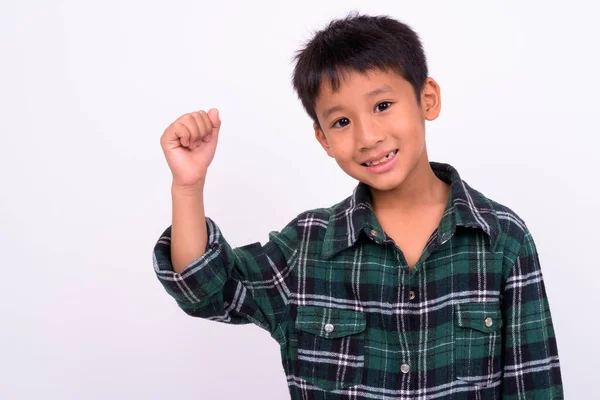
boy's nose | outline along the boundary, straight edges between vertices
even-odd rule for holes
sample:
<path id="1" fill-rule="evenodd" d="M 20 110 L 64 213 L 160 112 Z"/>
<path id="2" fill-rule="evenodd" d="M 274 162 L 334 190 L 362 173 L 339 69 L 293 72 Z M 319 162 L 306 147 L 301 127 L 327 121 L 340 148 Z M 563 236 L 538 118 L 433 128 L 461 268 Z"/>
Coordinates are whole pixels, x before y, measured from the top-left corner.
<path id="1" fill-rule="evenodd" d="M 360 150 L 365 150 L 370 149 L 374 147 L 379 143 L 383 141 L 384 134 L 383 134 L 382 130 L 378 129 L 367 121 L 362 121 L 357 124 L 356 140 Z"/>

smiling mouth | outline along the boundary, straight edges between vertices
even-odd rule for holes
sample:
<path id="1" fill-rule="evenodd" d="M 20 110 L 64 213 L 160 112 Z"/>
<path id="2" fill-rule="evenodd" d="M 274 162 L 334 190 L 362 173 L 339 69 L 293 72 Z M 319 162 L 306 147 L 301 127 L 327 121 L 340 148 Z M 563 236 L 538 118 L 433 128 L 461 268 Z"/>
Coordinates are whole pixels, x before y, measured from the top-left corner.
<path id="1" fill-rule="evenodd" d="M 398 149 L 395 150 L 391 152 L 387 155 L 379 160 L 365 163 L 362 163 L 363 166 L 368 167 L 375 166 L 386 162 L 393 158 L 397 153 L 398 151 Z"/>

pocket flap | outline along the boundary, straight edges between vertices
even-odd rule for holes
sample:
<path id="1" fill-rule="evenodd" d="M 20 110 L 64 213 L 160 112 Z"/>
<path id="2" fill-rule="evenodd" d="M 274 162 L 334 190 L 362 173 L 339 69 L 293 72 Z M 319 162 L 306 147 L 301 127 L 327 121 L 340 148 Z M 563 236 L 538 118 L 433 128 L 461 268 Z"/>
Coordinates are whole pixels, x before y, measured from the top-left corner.
<path id="1" fill-rule="evenodd" d="M 501 312 L 498 303 L 484 303 L 476 302 L 474 303 L 467 303 L 457 304 L 457 313 L 456 311 L 457 324 L 461 327 L 474 329 L 482 332 L 489 333 L 496 331 L 502 326 Z"/>
<path id="2" fill-rule="evenodd" d="M 298 306 L 295 324 L 296 329 L 307 332 L 326 338 L 338 338 L 362 332 L 366 329 L 366 320 L 363 312 L 343 309 L 311 306 Z"/>

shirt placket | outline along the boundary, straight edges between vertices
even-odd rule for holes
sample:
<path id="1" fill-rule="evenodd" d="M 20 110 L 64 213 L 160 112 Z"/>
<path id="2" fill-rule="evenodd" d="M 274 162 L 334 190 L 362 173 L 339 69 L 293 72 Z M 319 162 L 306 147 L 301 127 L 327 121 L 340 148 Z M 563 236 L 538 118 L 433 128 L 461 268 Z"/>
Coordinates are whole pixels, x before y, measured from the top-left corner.
<path id="1" fill-rule="evenodd" d="M 413 287 L 414 274 L 410 273 L 407 262 L 399 248 L 395 247 L 394 250 L 398 266 L 397 270 L 398 278 L 398 300 L 400 304 L 400 311 L 397 315 L 397 332 L 400 345 L 400 351 L 397 368 L 398 374 L 398 389 L 405 391 L 409 391 L 415 388 L 415 383 L 414 379 L 416 366 L 415 340 L 418 340 L 418 335 L 415 335 L 415 330 L 418 326 L 415 322 L 410 303 L 415 299 L 415 293 Z"/>
<path id="2" fill-rule="evenodd" d="M 419 355 L 426 343 L 422 343 L 421 337 L 422 331 L 426 329 L 424 315 L 419 307 L 420 287 L 426 287 L 425 283 L 421 283 L 423 265 L 427 259 L 440 245 L 435 238 L 438 232 L 434 232 L 415 267 L 411 271 L 401 249 L 395 246 L 394 250 L 398 266 L 398 283 L 399 297 L 402 312 L 398 316 L 399 320 L 398 324 L 399 328 L 398 335 L 401 348 L 400 353 L 400 361 L 398 366 L 399 376 L 399 389 L 404 390 L 410 390 L 419 387 L 419 372 L 423 369 L 419 364 Z M 449 235 L 444 235 L 444 244 Z"/>

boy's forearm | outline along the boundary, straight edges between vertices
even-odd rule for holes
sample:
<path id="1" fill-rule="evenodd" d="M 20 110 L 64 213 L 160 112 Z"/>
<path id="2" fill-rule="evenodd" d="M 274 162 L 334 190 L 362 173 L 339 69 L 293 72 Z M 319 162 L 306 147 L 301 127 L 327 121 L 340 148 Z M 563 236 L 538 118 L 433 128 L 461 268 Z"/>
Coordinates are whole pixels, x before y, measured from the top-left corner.
<path id="1" fill-rule="evenodd" d="M 203 184 L 196 188 L 183 188 L 172 186 L 171 190 L 172 196 L 172 219 L 171 242 L 171 258 L 174 271 L 178 273 L 182 272 L 185 267 L 204 254 L 207 243 L 207 232 L 204 207 L 203 192 Z"/>

